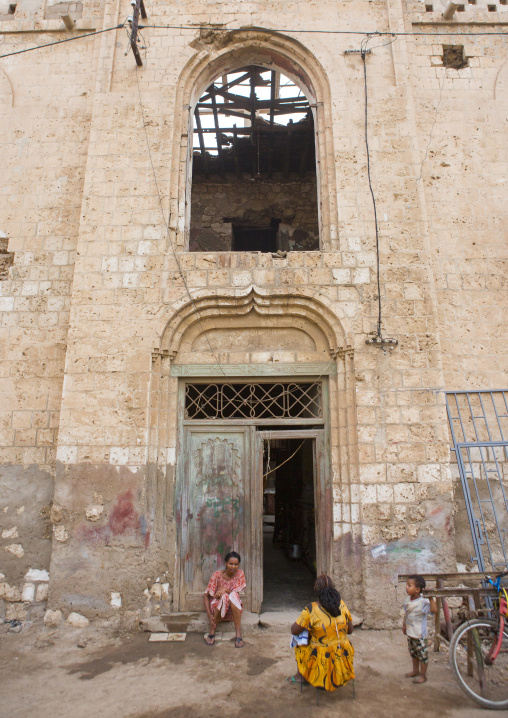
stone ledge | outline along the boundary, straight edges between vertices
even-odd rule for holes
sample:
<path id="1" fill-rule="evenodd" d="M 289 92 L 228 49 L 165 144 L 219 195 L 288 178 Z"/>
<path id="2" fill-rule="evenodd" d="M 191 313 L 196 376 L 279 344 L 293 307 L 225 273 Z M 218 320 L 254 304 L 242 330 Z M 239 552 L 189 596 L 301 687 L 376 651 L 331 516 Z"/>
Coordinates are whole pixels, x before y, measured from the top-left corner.
<path id="1" fill-rule="evenodd" d="M 83 18 L 75 21 L 75 25 L 72 31 L 68 30 L 60 19 L 56 19 L 40 20 L 36 21 L 32 20 L 6 20 L 2 21 L 0 17 L 0 35 L 5 34 L 40 33 L 68 33 L 93 32 L 97 31 L 95 18 Z"/>
<path id="2" fill-rule="evenodd" d="M 209 627 L 206 613 L 179 613 L 169 614 L 143 620 L 141 624 L 144 631 L 171 633 L 183 632 L 192 633 L 206 633 Z M 245 611 L 242 616 L 242 632 L 248 633 L 257 629 L 269 629 L 276 632 L 290 632 L 290 627 L 299 615 L 300 611 L 296 609 L 292 610 L 255 613 Z M 231 622 L 221 623 L 217 628 L 217 635 L 234 633 L 234 624 Z M 352 614 L 354 627 L 361 627 L 364 619 Z"/>

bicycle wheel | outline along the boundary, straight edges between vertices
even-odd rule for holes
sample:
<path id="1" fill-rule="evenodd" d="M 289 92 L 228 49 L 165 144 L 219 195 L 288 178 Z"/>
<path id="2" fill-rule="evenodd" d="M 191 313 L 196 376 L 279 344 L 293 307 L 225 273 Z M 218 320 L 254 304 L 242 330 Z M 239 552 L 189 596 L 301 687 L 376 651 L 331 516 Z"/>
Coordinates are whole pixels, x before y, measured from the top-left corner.
<path id="1" fill-rule="evenodd" d="M 489 655 L 498 638 L 499 625 L 496 621 L 489 619 L 474 619 L 460 626 L 454 634 L 450 646 L 450 663 L 461 688 L 468 695 L 484 707 L 492 709 L 503 709 L 508 708 L 508 629 L 505 625 L 500 652 L 494 662 L 489 661 Z"/>

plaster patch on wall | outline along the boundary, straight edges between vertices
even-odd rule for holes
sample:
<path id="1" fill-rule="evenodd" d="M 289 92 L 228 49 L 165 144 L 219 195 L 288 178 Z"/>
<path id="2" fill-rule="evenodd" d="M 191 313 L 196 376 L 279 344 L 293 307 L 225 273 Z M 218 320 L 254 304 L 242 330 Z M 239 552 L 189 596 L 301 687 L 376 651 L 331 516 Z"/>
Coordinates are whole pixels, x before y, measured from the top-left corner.
<path id="1" fill-rule="evenodd" d="M 25 575 L 25 579 L 28 581 L 49 581 L 49 572 L 44 569 L 32 569 L 31 567 Z"/>
<path id="2" fill-rule="evenodd" d="M 401 564 L 401 572 L 405 565 L 409 563 L 414 571 L 434 570 L 437 566 L 436 557 L 436 553 L 433 549 L 433 547 L 422 541 L 416 541 L 398 540 L 389 543 L 373 546 L 370 550 L 372 557 L 375 559 L 395 560 Z"/>
<path id="3" fill-rule="evenodd" d="M 21 544 L 11 544 L 7 546 L 5 546 L 5 551 L 7 551 L 12 554 L 18 558 L 20 558 L 24 556 L 24 550 Z"/>
<path id="4" fill-rule="evenodd" d="M 64 542 L 68 539 L 69 535 L 68 532 L 63 525 L 58 525 L 53 527 L 53 533 L 55 540 L 59 541 L 60 542 Z"/>
<path id="5" fill-rule="evenodd" d="M 381 545 L 373 547 L 371 550 L 372 557 L 376 559 L 381 556 L 385 556 L 387 553 L 385 544 L 381 544 Z"/>
<path id="6" fill-rule="evenodd" d="M 3 539 L 18 538 L 19 536 L 16 526 L 12 527 L 12 528 L 3 530 L 1 536 Z"/>
<path id="7" fill-rule="evenodd" d="M 121 608 L 122 604 L 122 600 L 121 595 L 119 592 L 111 592 L 110 603 L 110 605 L 114 608 Z"/>

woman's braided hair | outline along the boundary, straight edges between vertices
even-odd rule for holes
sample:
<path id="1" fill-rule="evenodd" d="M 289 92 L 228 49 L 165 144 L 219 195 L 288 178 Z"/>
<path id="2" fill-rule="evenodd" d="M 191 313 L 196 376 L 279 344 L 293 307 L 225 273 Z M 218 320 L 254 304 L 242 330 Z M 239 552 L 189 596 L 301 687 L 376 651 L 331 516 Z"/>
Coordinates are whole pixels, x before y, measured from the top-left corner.
<path id="1" fill-rule="evenodd" d="M 324 573 L 317 577 L 314 587 L 314 590 L 321 605 L 326 611 L 334 617 L 338 617 L 341 613 L 340 606 L 341 598 L 339 593 L 335 587 L 331 578 Z"/>

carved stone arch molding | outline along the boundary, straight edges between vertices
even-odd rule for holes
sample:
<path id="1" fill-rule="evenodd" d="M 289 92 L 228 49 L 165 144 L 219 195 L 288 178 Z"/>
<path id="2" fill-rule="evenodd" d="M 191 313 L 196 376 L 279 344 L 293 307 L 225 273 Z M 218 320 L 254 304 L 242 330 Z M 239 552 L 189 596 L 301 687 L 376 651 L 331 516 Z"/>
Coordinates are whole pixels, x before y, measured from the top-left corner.
<path id="1" fill-rule="evenodd" d="M 354 354 L 351 344 L 352 330 L 348 319 L 331 299 L 308 288 L 291 286 L 262 289 L 254 286 L 247 288 L 198 289 L 192 292 L 192 300 L 187 296 L 164 308 L 159 315 L 155 329 L 160 342 L 153 353 L 150 396 L 148 456 L 154 472 L 146 493 L 147 516 L 153 516 L 153 535 L 167 542 L 167 527 L 175 520 L 174 490 L 177 465 L 184 439 L 183 404 L 185 379 L 191 377 L 216 382 L 222 377 L 227 382 L 238 376 L 240 383 L 245 378 L 282 376 L 323 377 L 327 387 L 327 404 L 323 429 L 326 439 L 324 485 L 331 497 L 332 491 L 341 497 L 342 516 L 350 516 L 356 507 L 359 477 Z M 340 567 L 340 580 L 351 586 L 350 594 L 361 606 L 361 525 L 345 522 L 330 527 L 330 552 L 335 566 Z M 293 357 L 269 355 L 273 340 L 288 329 L 296 329 L 296 341 L 285 354 Z M 262 340 L 258 355 L 247 344 L 250 330 L 258 331 Z M 240 332 L 240 350 L 228 340 L 228 336 Z M 213 346 L 217 333 L 221 332 L 221 346 Z M 211 356 L 206 337 L 215 349 L 215 356 Z M 251 351 L 250 363 L 244 355 Z"/>
<path id="2" fill-rule="evenodd" d="M 191 196 L 193 111 L 196 103 L 203 92 L 216 77 L 248 65 L 257 65 L 273 70 L 280 70 L 300 87 L 308 99 L 313 111 L 316 136 L 316 169 L 318 186 L 320 242 L 322 250 L 328 251 L 338 249 L 338 224 L 335 168 L 332 127 L 333 123 L 331 93 L 327 76 L 321 64 L 309 50 L 293 38 L 274 32 L 265 32 L 258 29 L 245 29 L 223 34 L 220 45 L 212 44 L 192 57 L 183 69 L 178 82 L 175 105 L 176 111 L 173 138 L 171 180 L 171 228 L 179 250 L 184 251 L 188 249 L 190 218 Z"/>
<path id="3" fill-rule="evenodd" d="M 293 354 L 293 360 L 298 362 L 298 355 L 306 357 L 307 361 L 328 361 L 347 348 L 348 338 L 344 324 L 333 310 L 307 290 L 299 289 L 298 293 L 287 288 L 268 291 L 252 287 L 245 291 L 232 290 L 213 293 L 196 294 L 192 301 L 183 299 L 177 307 L 173 307 L 173 316 L 167 322 L 161 334 L 160 352 L 176 363 L 199 363 L 199 357 L 205 364 L 210 354 L 217 356 L 226 352 L 231 355 L 253 352 L 285 351 Z"/>

